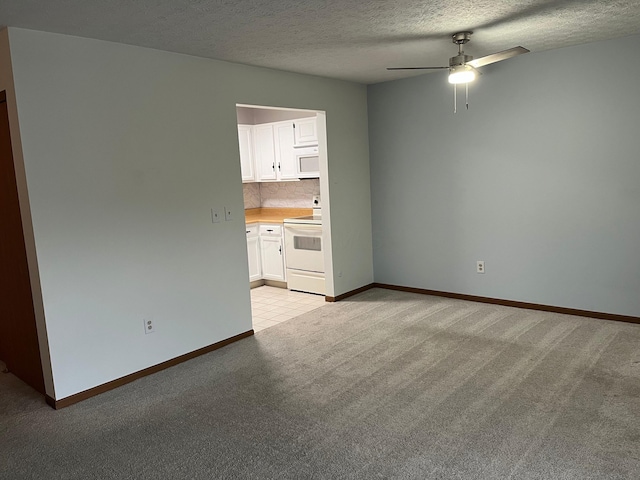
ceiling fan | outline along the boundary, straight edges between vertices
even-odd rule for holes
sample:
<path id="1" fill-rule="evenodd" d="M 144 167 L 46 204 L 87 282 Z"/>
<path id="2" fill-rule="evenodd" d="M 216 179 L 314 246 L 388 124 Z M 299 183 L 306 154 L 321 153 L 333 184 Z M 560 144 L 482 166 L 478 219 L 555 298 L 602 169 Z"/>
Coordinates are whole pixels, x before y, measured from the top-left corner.
<path id="1" fill-rule="evenodd" d="M 466 100 L 466 107 L 468 110 L 468 84 L 476 79 L 478 73 L 477 68 L 511 58 L 515 56 L 529 52 L 529 50 L 521 46 L 514 47 L 506 50 L 475 59 L 471 56 L 464 53 L 463 49 L 463 45 L 469 42 L 473 32 L 469 31 L 465 31 L 453 34 L 452 39 L 453 43 L 458 45 L 458 54 L 449 59 L 449 66 L 427 67 L 391 67 L 386 70 L 420 70 L 449 69 L 449 74 L 448 79 L 449 83 L 454 84 L 454 114 L 456 111 L 456 106 L 457 84 L 465 84 Z"/>

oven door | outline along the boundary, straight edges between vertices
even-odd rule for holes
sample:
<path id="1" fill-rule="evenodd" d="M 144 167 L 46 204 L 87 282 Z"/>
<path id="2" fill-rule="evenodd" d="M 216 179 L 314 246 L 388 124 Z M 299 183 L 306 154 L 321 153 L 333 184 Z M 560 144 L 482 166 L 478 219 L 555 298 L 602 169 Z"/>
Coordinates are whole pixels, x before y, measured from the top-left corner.
<path id="1" fill-rule="evenodd" d="M 287 268 L 315 272 L 324 272 L 324 258 L 322 244 L 322 225 L 285 224 L 285 256 Z"/>

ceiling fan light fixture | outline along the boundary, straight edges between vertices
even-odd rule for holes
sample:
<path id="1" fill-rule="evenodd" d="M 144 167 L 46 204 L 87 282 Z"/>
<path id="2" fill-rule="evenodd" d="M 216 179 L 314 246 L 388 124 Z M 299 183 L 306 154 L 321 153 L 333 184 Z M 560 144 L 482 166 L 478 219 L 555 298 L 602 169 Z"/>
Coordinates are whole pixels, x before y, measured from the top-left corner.
<path id="1" fill-rule="evenodd" d="M 476 72 L 474 68 L 469 65 L 464 64 L 451 67 L 450 72 L 448 79 L 449 83 L 454 84 L 464 84 L 472 82 L 476 79 Z"/>

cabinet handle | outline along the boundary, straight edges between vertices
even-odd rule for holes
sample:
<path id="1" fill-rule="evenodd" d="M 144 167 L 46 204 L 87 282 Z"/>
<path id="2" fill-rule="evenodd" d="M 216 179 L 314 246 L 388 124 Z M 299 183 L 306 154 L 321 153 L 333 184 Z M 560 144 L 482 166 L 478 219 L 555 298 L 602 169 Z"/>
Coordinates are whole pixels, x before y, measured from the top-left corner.
<path id="1" fill-rule="evenodd" d="M 279 252 L 281 256 L 282 254 L 282 246 L 279 246 Z"/>
<path id="2" fill-rule="evenodd" d="M 267 229 L 267 232 L 273 232 L 273 229 Z"/>
<path id="3" fill-rule="evenodd" d="M 279 162 L 278 167 L 279 171 L 281 171 L 281 165 Z"/>
<path id="4" fill-rule="evenodd" d="M 247 230 L 246 232 L 247 234 L 251 232 Z"/>

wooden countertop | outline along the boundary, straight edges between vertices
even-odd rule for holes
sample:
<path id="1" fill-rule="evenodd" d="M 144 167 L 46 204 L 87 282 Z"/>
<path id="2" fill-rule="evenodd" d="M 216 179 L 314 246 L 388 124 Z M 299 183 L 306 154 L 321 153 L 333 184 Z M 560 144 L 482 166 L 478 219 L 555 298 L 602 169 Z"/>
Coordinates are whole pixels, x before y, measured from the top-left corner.
<path id="1" fill-rule="evenodd" d="M 282 223 L 285 218 L 313 215 L 313 208 L 264 208 L 254 208 L 245 210 L 245 220 L 246 224 L 250 224 L 262 222 L 267 223 Z"/>

